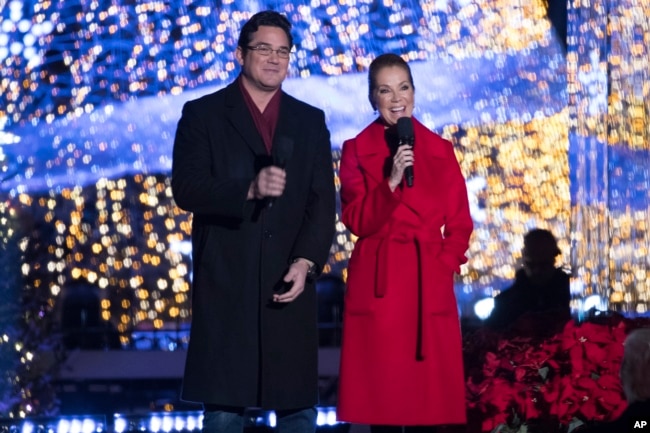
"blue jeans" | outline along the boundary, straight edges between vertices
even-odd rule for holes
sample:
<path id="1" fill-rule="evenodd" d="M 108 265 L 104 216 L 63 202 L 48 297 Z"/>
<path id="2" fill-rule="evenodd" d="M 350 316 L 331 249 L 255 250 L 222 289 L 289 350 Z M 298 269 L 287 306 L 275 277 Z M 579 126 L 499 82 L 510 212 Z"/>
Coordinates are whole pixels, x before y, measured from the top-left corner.
<path id="1" fill-rule="evenodd" d="M 204 412 L 202 433 L 242 433 L 244 429 L 244 409 L 232 408 L 224 408 L 216 410 L 205 410 Z M 276 431 L 279 433 L 315 433 L 316 427 L 316 418 L 317 414 L 316 409 L 312 407 L 303 409 L 276 411 L 276 416 L 277 424 Z"/>
<path id="2" fill-rule="evenodd" d="M 227 408 L 229 409 L 224 408 L 223 410 L 209 409 L 204 410 L 202 433 L 243 433 L 244 425 L 244 409 Z"/>

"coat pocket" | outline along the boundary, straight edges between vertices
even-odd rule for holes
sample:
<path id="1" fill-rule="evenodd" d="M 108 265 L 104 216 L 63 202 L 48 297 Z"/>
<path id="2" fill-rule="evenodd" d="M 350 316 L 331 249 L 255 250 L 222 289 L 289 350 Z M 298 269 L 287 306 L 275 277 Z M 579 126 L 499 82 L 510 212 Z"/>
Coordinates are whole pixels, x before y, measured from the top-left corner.
<path id="1" fill-rule="evenodd" d="M 362 315 L 374 313 L 376 300 L 375 297 L 377 254 L 377 248 L 379 242 L 372 240 L 364 240 L 358 242 L 348 264 L 348 274 L 344 305 L 344 314 Z"/>
<path id="2" fill-rule="evenodd" d="M 438 260 L 435 260 L 425 272 L 430 272 L 430 283 L 423 288 L 424 313 L 432 315 L 443 315 L 457 312 L 458 308 L 454 291 L 454 272 L 446 265 Z"/>

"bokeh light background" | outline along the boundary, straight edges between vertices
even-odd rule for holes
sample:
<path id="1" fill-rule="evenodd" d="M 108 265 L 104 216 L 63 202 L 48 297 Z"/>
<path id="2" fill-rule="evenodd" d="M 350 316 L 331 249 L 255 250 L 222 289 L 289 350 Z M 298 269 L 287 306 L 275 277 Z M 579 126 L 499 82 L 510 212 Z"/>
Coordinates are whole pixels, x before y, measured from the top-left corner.
<path id="1" fill-rule="evenodd" d="M 296 43 L 285 91 L 325 110 L 332 135 L 333 154 L 337 163 L 342 142 L 359 131 L 375 117 L 367 100 L 366 67 L 377 54 L 390 51 L 409 59 L 416 83 L 416 117 L 454 143 L 467 181 L 475 226 L 466 264 L 455 286 L 462 314 L 471 317 L 475 301 L 493 296 L 512 279 L 519 264 L 523 233 L 534 227 L 550 228 L 560 240 L 561 262 L 573 274 L 574 310 L 579 311 L 588 295 L 601 295 L 605 306 L 629 314 L 646 314 L 650 300 L 650 216 L 650 77 L 650 8 L 648 0 L 569 2 L 566 50 L 547 16 L 543 0 L 448 0 L 422 1 L 362 0 L 254 1 L 0 0 L 0 232 L 4 293 L 14 294 L 2 303 L 37 299 L 39 307 L 21 315 L 22 320 L 40 320 L 60 314 L 60 301 L 73 286 L 96 290 L 101 299 L 101 319 L 118 330 L 123 347 L 131 347 L 136 331 L 186 329 L 190 319 L 190 216 L 173 205 L 169 179 L 173 138 L 183 102 L 225 86 L 240 72 L 233 55 L 241 25 L 254 13 L 267 7 L 286 13 L 293 24 Z M 354 240 L 340 223 L 326 272 L 346 278 L 346 265 Z"/>

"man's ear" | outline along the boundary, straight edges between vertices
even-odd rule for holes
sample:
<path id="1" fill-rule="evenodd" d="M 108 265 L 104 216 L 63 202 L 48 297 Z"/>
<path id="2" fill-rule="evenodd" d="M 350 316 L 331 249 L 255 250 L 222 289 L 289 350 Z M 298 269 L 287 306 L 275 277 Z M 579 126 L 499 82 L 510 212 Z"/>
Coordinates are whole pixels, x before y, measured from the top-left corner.
<path id="1" fill-rule="evenodd" d="M 235 51 L 235 57 L 241 67 L 242 66 L 244 65 L 244 54 L 242 49 L 241 46 L 237 46 L 237 47 Z"/>

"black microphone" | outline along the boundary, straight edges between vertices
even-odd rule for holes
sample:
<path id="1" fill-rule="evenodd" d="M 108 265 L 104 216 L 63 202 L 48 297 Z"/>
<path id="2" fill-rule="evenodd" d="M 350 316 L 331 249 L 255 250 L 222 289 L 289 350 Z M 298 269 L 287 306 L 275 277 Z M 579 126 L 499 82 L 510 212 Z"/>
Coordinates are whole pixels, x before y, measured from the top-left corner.
<path id="1" fill-rule="evenodd" d="M 412 120 L 410 117 L 400 117 L 397 122 L 397 129 L 399 141 L 399 146 L 406 145 L 414 146 L 414 136 Z M 408 187 L 412 187 L 414 180 L 414 173 L 413 166 L 407 166 L 404 171 L 404 176 Z"/>
<path id="2" fill-rule="evenodd" d="M 294 143 L 292 138 L 284 136 L 279 136 L 273 145 L 272 149 L 274 165 L 284 169 L 293 152 Z"/>
<path id="3" fill-rule="evenodd" d="M 294 143 L 292 138 L 284 136 L 279 136 L 275 141 L 272 148 L 273 160 L 273 165 L 278 167 L 284 169 L 293 152 Z M 269 197 L 268 202 L 268 207 L 272 207 L 276 197 Z"/>

